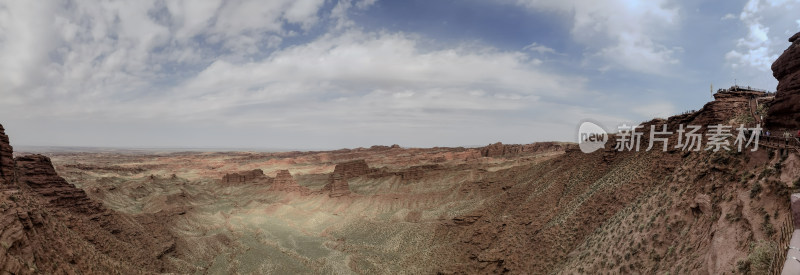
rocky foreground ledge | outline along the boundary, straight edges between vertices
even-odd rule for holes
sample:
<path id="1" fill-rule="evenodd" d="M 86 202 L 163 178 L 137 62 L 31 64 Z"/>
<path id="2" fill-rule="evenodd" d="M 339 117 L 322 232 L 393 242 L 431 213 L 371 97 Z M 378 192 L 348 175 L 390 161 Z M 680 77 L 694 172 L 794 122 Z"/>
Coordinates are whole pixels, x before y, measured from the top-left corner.
<path id="1" fill-rule="evenodd" d="M 792 43 L 772 65 L 773 76 L 779 81 L 776 91 L 775 101 L 769 109 L 768 115 L 765 120 L 767 128 L 774 129 L 787 129 L 796 131 L 800 129 L 800 31 L 788 40 Z"/>

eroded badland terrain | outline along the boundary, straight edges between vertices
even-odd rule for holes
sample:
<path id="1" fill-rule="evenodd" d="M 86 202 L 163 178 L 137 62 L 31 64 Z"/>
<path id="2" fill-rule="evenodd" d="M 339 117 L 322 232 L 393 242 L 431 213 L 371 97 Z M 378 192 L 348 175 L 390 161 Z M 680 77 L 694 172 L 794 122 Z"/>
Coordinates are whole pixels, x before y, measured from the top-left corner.
<path id="1" fill-rule="evenodd" d="M 263 274 L 484 273 L 540 274 L 656 273 L 685 274 L 765 274 L 782 268 L 787 238 L 793 229 L 789 198 L 800 176 L 800 156 L 796 147 L 765 142 L 757 151 L 688 151 L 676 149 L 677 133 L 670 138 L 669 150 L 616 151 L 613 138 L 604 149 L 585 155 L 575 144 L 550 142 L 525 145 L 495 144 L 478 148 L 407 148 L 387 146 L 319 152 L 258 153 L 254 152 L 180 152 L 176 153 L 138 152 L 50 153 L 39 155 L 13 151 L 13 129 L 0 129 L 0 271 L 13 274 L 96 274 L 119 273 Z M 678 125 L 753 124 L 764 114 L 767 129 L 800 129 L 800 33 L 791 38 L 794 43 L 773 66 L 774 75 L 780 82 L 776 96 L 734 89 L 719 93 L 699 111 L 646 122 L 642 143 L 647 145 L 650 125 L 678 129 Z"/>

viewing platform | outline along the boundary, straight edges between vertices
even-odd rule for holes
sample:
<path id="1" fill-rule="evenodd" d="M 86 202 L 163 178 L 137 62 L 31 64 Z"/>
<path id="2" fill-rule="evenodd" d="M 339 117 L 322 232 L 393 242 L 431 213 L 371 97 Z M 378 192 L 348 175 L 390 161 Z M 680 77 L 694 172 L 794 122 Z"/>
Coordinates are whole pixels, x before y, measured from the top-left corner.
<path id="1" fill-rule="evenodd" d="M 742 86 L 734 85 L 727 89 L 718 89 L 716 93 L 713 95 L 715 99 L 719 99 L 719 97 L 727 97 L 732 95 L 737 96 L 744 96 L 760 98 L 766 97 L 770 97 L 776 94 L 763 89 L 759 89 L 748 86 Z"/>

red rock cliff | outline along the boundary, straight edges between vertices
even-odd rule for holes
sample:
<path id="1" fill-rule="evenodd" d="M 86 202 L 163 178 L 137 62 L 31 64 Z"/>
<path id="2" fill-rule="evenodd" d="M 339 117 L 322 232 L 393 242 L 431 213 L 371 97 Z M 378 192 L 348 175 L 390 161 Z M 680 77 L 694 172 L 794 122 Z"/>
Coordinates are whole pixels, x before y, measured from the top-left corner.
<path id="1" fill-rule="evenodd" d="M 7 184 L 13 181 L 14 175 L 14 170 L 13 149 L 10 144 L 8 136 L 5 134 L 5 130 L 1 124 L 0 126 L 0 184 Z"/>
<path id="2" fill-rule="evenodd" d="M 79 212 L 85 214 L 97 214 L 106 210 L 101 203 L 91 200 L 82 189 L 77 188 L 59 176 L 56 172 L 49 158 L 41 155 L 30 155 L 16 158 L 19 176 L 19 182 L 30 187 L 45 199 L 49 206 L 67 209 L 74 212 Z"/>
<path id="3" fill-rule="evenodd" d="M 303 194 L 311 193 L 309 189 L 303 186 L 299 185 L 288 170 L 280 170 L 277 174 L 272 183 L 269 189 L 271 191 L 296 192 Z"/>
<path id="4" fill-rule="evenodd" d="M 334 171 L 330 176 L 328 184 L 323 187 L 323 191 L 328 191 L 330 197 L 337 197 L 349 195 L 351 193 L 349 188 L 348 179 L 368 174 L 371 171 L 364 159 L 340 163 L 335 166 Z"/>
<path id="5" fill-rule="evenodd" d="M 88 197 L 84 191 L 67 182 L 57 174 L 49 158 L 39 155 L 26 156 L 10 159 L 13 153 L 8 138 L 0 125 L 0 184 L 0 240 L 0 274 L 111 274 L 115 273 L 130 274 L 137 273 L 170 272 L 170 266 L 160 259 L 175 245 L 174 239 L 161 220 L 145 215 L 125 216 L 109 209 Z"/>
<path id="6" fill-rule="evenodd" d="M 226 174 L 222 179 L 222 182 L 226 184 L 239 184 L 251 182 L 267 180 L 268 178 L 261 169 L 256 169 L 250 171 L 235 173 Z"/>
<path id="7" fill-rule="evenodd" d="M 788 40 L 792 43 L 772 65 L 773 76 L 779 81 L 774 102 L 769 109 L 767 117 L 765 121 L 767 128 L 774 129 L 790 129 L 795 130 L 800 129 L 800 31 Z"/>
<path id="8" fill-rule="evenodd" d="M 494 157 L 515 156 L 523 154 L 543 153 L 548 152 L 565 151 L 569 145 L 565 143 L 553 142 L 540 142 L 529 144 L 503 144 L 499 142 L 480 148 L 481 156 L 486 157 Z"/>

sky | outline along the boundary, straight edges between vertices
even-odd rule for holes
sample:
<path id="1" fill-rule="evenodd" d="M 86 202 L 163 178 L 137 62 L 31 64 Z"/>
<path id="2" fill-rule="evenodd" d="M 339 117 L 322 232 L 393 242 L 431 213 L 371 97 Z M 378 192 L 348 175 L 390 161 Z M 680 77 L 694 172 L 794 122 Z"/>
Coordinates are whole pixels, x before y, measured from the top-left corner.
<path id="1" fill-rule="evenodd" d="M 28 1 L 0 0 L 0 121 L 14 145 L 41 146 L 322 149 L 349 148 L 397 144 L 406 147 L 459 146 L 546 141 L 575 141 L 579 121 L 589 118 L 607 125 L 645 121 L 701 108 L 711 97 L 710 90 L 738 84 L 773 90 L 777 85 L 769 66 L 789 45 L 787 38 L 800 30 L 800 1 L 778 0 L 721 1 L 539 0 L 389 0 L 145 1 Z"/>

